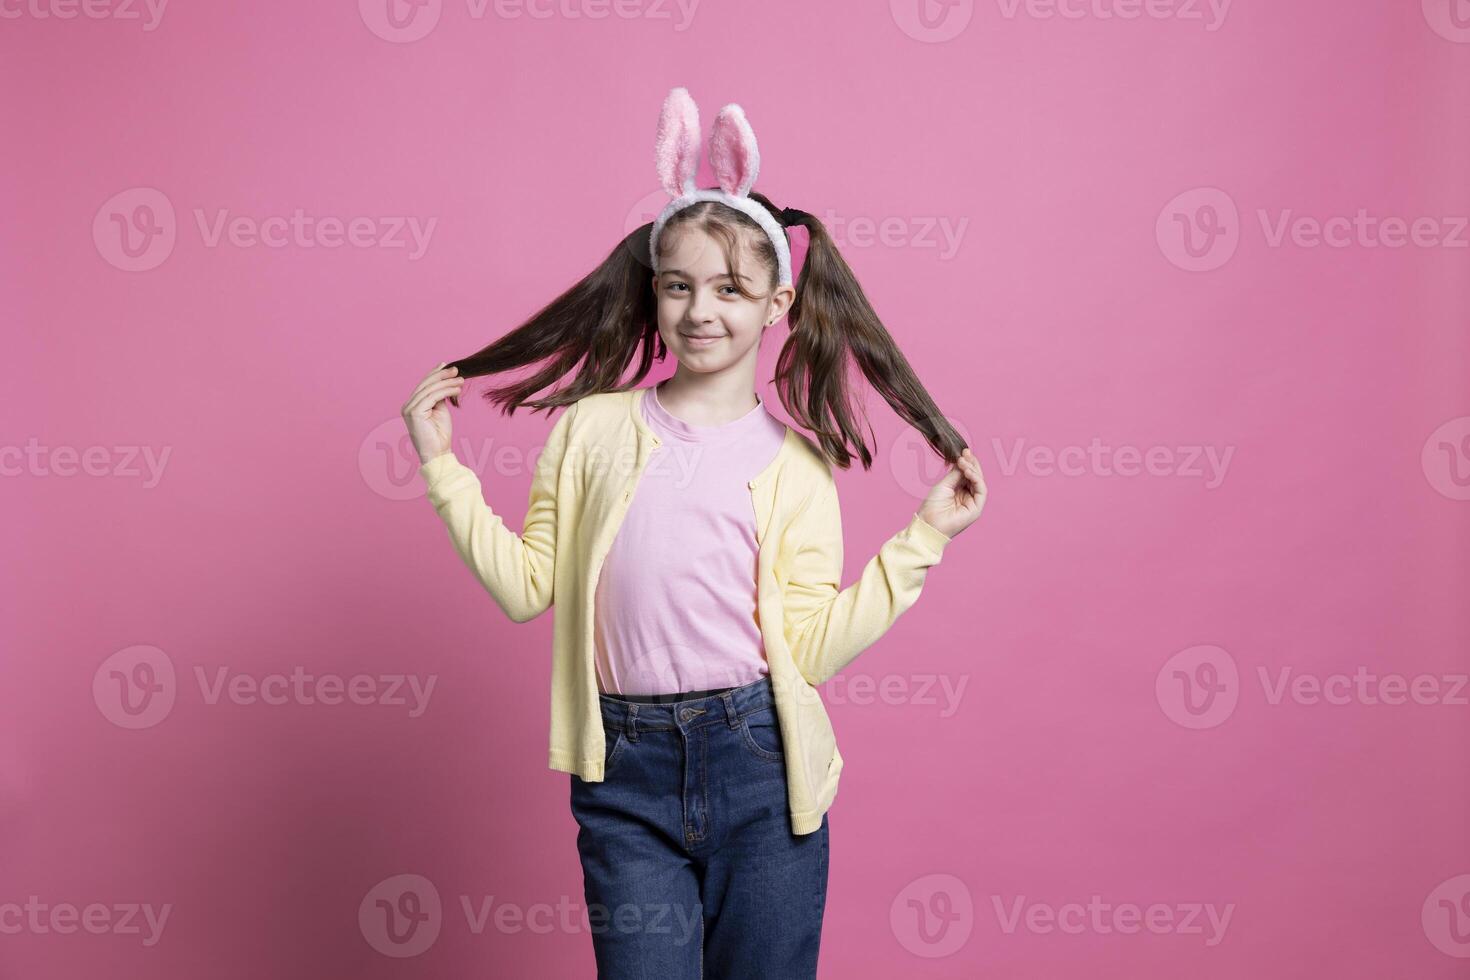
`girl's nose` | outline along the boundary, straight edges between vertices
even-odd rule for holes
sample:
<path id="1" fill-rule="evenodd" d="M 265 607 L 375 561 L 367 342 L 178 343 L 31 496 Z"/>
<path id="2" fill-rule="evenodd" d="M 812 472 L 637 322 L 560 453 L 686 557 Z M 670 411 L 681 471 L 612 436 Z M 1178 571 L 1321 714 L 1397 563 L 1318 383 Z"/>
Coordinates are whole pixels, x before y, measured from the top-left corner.
<path id="1" fill-rule="evenodd" d="M 714 318 L 712 300 L 707 297 L 696 296 L 691 304 L 689 316 L 692 321 L 701 324 L 711 322 Z"/>

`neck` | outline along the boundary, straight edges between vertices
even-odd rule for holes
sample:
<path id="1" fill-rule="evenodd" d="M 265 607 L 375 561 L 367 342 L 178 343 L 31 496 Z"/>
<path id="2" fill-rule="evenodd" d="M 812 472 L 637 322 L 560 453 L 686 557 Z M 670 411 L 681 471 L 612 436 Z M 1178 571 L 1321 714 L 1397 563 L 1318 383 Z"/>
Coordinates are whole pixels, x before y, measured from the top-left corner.
<path id="1" fill-rule="evenodd" d="M 740 418 L 752 411 L 759 403 L 754 387 L 753 371 L 749 377 L 740 372 L 723 372 L 716 374 L 701 374 L 683 371 L 682 366 L 674 375 L 658 386 L 658 400 L 669 412 L 694 425 L 716 426 Z"/>

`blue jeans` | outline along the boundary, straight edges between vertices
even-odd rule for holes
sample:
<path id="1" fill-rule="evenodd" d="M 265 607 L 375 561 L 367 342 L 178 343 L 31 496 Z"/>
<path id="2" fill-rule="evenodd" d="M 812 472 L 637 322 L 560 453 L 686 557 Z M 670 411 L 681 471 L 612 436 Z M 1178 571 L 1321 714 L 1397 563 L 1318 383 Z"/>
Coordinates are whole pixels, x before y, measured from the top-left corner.
<path id="1" fill-rule="evenodd" d="M 768 676 L 741 687 L 655 696 L 599 695 L 607 748 L 604 782 L 589 782 L 571 774 L 571 810 L 580 828 L 577 839 L 599 980 L 809 980 L 815 976 L 828 879 L 828 819 L 811 834 L 795 835 L 790 827 L 783 747 Z"/>

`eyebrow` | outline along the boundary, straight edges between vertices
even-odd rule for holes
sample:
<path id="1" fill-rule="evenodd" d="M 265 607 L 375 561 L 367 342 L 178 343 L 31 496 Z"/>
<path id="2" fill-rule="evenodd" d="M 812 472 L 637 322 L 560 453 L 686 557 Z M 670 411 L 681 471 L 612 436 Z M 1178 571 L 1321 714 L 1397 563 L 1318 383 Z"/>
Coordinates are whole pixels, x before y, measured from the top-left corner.
<path id="1" fill-rule="evenodd" d="M 693 278 L 682 270 L 676 269 L 667 269 L 663 271 L 670 275 L 676 275 L 688 279 Z M 724 278 L 734 278 L 730 273 L 723 273 L 717 274 L 707 278 L 704 282 L 710 282 Z M 749 278 L 743 274 L 739 277 L 743 280 Z"/>

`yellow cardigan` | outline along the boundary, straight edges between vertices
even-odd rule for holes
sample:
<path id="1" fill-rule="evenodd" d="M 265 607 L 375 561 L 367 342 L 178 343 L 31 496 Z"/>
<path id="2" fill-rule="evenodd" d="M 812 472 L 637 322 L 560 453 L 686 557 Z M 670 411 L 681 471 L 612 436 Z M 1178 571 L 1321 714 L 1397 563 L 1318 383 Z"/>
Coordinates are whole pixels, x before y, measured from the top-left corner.
<path id="1" fill-rule="evenodd" d="M 570 406 L 554 425 L 536 462 L 523 529 L 517 536 L 485 502 L 477 475 L 448 451 L 420 466 L 429 497 L 460 556 L 503 611 L 515 622 L 527 622 L 554 604 L 549 766 L 593 782 L 602 781 L 605 744 L 594 663 L 593 614 L 597 576 L 659 438 L 643 419 L 639 404 L 646 387 L 587 396 Z M 798 836 L 816 831 L 835 796 L 843 762 L 828 715 L 816 689 L 881 637 L 919 595 L 929 567 L 938 563 L 949 538 L 917 516 L 882 546 L 853 585 L 842 591 L 843 543 L 838 497 L 831 466 L 812 441 L 788 427 L 776 459 L 750 482 L 758 543 L 757 610 L 784 747 L 791 828 Z"/>

